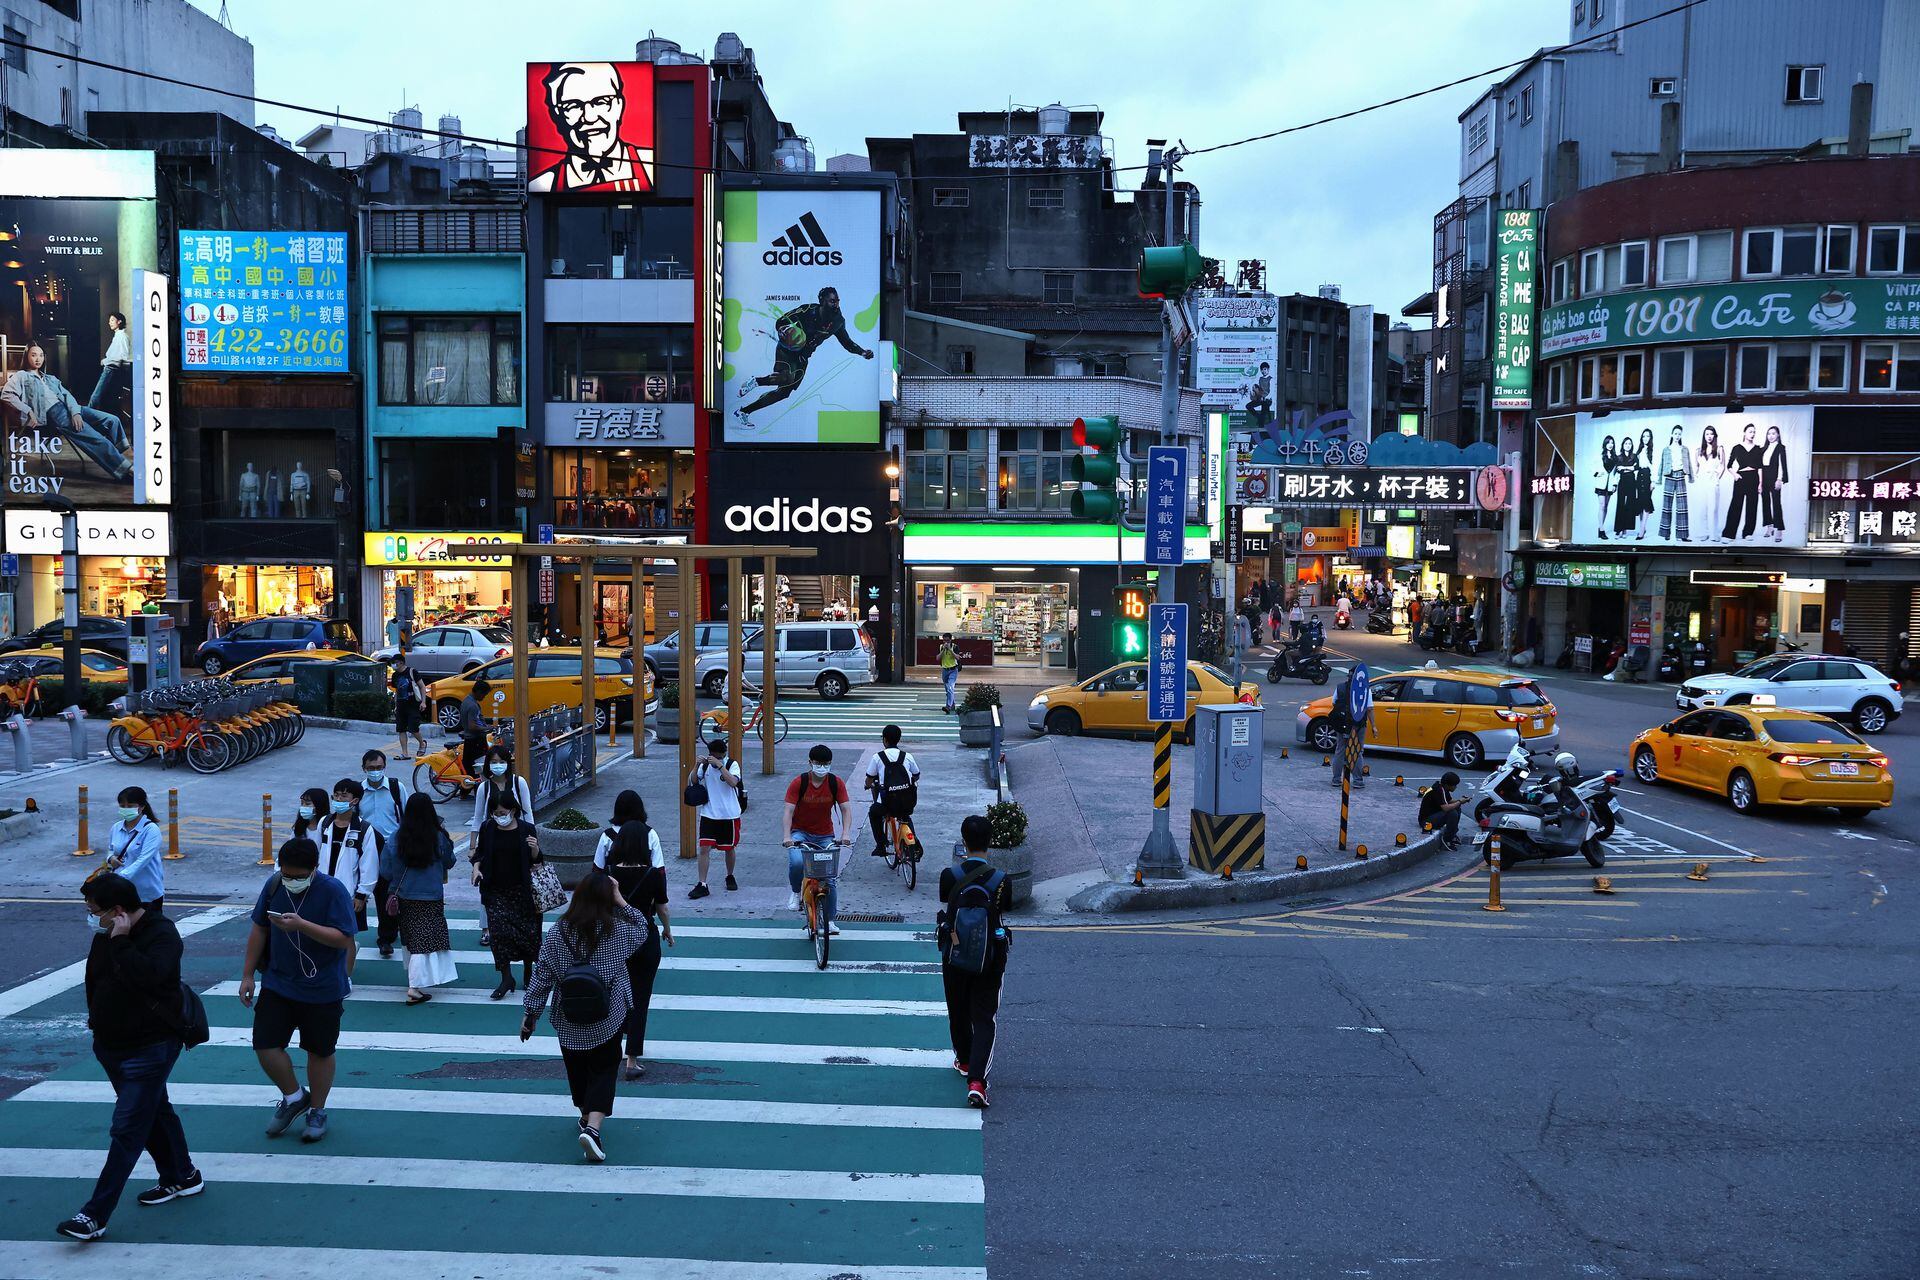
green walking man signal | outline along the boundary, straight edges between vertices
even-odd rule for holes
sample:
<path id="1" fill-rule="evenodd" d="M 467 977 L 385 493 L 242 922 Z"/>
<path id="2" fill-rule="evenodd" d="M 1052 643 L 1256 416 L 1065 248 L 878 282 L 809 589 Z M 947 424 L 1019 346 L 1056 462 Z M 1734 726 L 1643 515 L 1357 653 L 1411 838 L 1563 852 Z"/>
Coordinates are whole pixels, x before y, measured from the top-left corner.
<path id="1" fill-rule="evenodd" d="M 1153 588 L 1147 583 L 1122 584 L 1116 588 L 1113 628 L 1113 652 L 1115 661 L 1144 661 L 1147 656 L 1148 609 L 1153 597 Z"/>

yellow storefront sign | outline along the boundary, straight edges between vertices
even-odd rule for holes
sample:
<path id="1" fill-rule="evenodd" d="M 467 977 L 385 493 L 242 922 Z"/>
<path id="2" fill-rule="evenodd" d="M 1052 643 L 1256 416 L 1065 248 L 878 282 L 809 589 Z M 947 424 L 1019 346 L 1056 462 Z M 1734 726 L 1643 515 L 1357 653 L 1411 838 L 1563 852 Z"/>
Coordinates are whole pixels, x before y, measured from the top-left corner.
<path id="1" fill-rule="evenodd" d="M 489 543 L 504 546 L 520 544 L 522 537 L 519 533 L 479 532 L 369 532 L 364 534 L 364 563 L 370 567 L 417 568 L 507 568 L 510 559 L 505 555 L 483 557 L 456 554 L 450 549 L 466 543 Z"/>

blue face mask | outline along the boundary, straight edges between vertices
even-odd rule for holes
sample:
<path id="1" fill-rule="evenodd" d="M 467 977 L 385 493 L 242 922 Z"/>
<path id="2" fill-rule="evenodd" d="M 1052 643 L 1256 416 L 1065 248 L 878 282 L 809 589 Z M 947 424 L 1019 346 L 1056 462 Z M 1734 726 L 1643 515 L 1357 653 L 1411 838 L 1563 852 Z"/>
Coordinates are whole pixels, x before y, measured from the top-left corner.
<path id="1" fill-rule="evenodd" d="M 384 770 L 368 770 L 365 775 L 365 781 L 370 788 L 378 788 L 383 785 L 385 777 Z"/>
<path id="2" fill-rule="evenodd" d="M 489 766 L 490 773 L 496 777 L 502 776 L 506 774 L 508 767 L 506 763 L 497 761 L 491 763 Z"/>
<path id="3" fill-rule="evenodd" d="M 335 798 L 330 801 L 331 812 L 335 814 L 344 814 L 350 811 L 354 806 L 353 800 Z"/>
<path id="4" fill-rule="evenodd" d="M 312 819 L 315 815 L 315 807 L 311 804 L 301 804 L 299 807 L 299 816 L 303 819 Z"/>

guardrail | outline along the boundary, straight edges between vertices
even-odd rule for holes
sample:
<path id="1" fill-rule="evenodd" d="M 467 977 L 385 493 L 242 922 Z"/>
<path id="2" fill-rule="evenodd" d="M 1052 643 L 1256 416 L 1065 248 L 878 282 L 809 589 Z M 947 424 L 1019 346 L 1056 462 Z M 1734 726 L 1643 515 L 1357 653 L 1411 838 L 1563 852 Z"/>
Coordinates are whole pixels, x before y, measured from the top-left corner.
<path id="1" fill-rule="evenodd" d="M 593 724 L 584 722 L 578 709 L 555 708 L 529 717 L 531 784 L 532 802 L 536 811 L 593 783 L 597 772 L 596 737 Z"/>

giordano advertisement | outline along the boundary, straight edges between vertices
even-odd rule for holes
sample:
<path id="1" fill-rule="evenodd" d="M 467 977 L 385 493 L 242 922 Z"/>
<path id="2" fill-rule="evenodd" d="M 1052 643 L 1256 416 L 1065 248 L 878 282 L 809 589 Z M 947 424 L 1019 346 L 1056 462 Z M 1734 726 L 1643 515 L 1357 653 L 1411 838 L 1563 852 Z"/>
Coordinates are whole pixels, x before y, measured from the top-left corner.
<path id="1" fill-rule="evenodd" d="M 5 498 L 8 504 L 31 505 L 58 495 L 87 508 L 134 504 L 135 405 L 132 380 L 139 329 L 128 322 L 141 314 L 131 277 L 136 269 L 158 270 L 153 153 L 0 149 L 0 281 L 0 349 L 5 355 L 0 411 L 4 424 Z"/>
<path id="2" fill-rule="evenodd" d="M 1541 318 L 1539 352 L 1542 358 L 1622 346 L 1693 341 L 1838 336 L 1912 336 L 1920 332 L 1920 287 L 1911 279 L 1829 279 L 1747 282 L 1612 294 L 1548 308 Z"/>
<path id="3" fill-rule="evenodd" d="M 766 189 L 725 192 L 723 199 L 723 260 L 722 377 L 727 444 L 879 444 L 882 379 L 892 374 L 876 356 L 881 312 L 880 193 L 876 191 Z"/>

